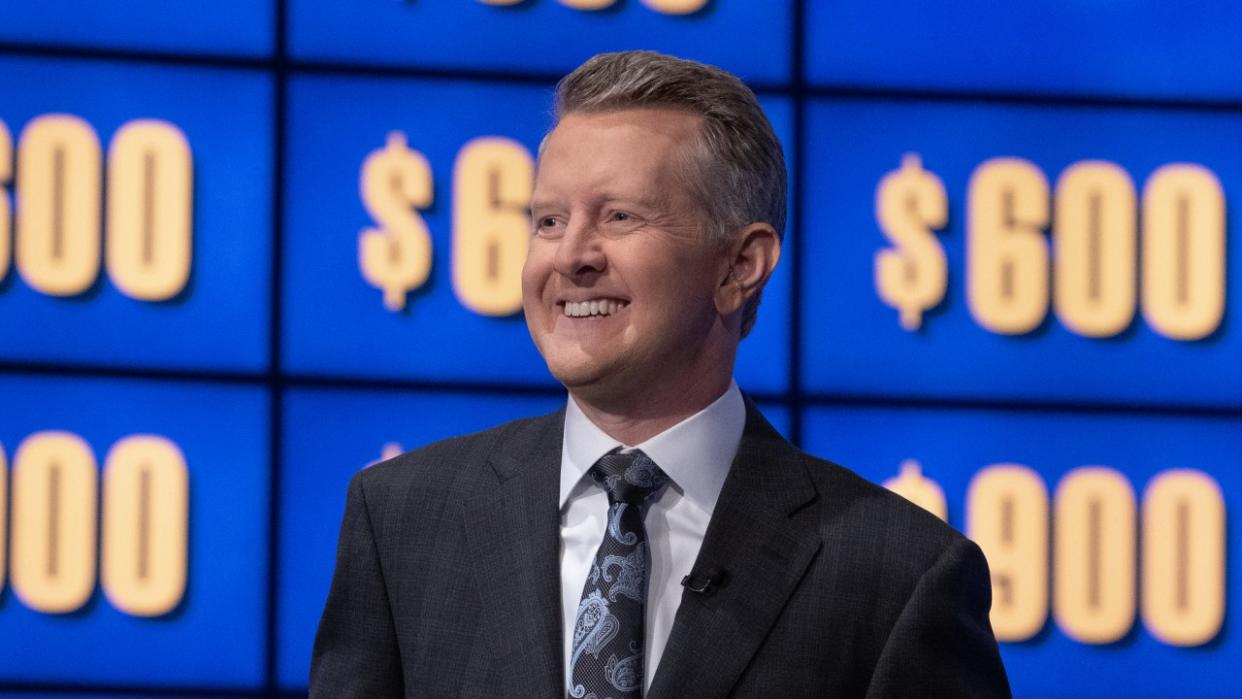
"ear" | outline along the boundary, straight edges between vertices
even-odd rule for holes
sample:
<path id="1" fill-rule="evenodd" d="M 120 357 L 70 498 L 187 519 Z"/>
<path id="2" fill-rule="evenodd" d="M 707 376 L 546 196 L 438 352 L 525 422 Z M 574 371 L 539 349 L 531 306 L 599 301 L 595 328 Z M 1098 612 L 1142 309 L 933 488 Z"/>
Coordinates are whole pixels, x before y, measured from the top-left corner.
<path id="1" fill-rule="evenodd" d="M 727 316 L 741 311 L 749 300 L 761 291 L 775 268 L 780 257 L 781 242 L 774 228 L 768 223 L 754 223 L 745 227 L 734 243 L 728 247 L 729 264 L 716 292 L 716 308 L 721 315 Z"/>

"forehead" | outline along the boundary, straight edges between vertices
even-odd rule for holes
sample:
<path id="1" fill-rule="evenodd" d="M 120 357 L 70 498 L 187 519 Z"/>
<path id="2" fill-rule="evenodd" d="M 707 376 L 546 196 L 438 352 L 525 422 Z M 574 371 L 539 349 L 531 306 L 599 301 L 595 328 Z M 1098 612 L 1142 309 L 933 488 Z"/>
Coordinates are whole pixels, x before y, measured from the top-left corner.
<path id="1" fill-rule="evenodd" d="M 562 118 L 543 144 L 536 179 L 536 191 L 570 186 L 613 187 L 649 185 L 672 186 L 679 177 L 681 169 L 697 138 L 701 117 L 687 112 L 669 109 L 646 108 L 601 112 L 571 113 Z"/>
<path id="2" fill-rule="evenodd" d="M 597 111 L 571 112 L 560 119 L 552 134 L 583 130 L 587 130 L 602 134 L 606 132 L 618 136 L 636 133 L 644 136 L 676 140 L 695 134 L 702 120 L 700 116 L 684 110 L 660 107 L 634 108 Z"/>

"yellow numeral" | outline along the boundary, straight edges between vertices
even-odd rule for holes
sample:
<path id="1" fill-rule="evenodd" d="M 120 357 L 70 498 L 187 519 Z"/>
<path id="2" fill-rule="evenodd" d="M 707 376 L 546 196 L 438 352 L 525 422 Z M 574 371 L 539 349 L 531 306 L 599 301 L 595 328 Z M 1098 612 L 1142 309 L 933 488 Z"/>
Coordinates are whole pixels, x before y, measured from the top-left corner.
<path id="1" fill-rule="evenodd" d="M 676 15 L 688 14 L 700 10 L 707 4 L 707 0 L 642 0 L 643 4 L 654 10 L 665 14 Z M 617 0 L 559 0 L 561 4 L 571 8 L 590 11 L 605 9 L 614 5 Z M 479 0 L 483 3 L 496 6 L 508 6 L 520 4 L 525 0 Z"/>
<path id="2" fill-rule="evenodd" d="M 71 115 L 54 114 L 37 117 L 27 125 L 19 140 L 18 157 L 16 262 L 19 272 L 27 284 L 38 291 L 55 296 L 74 296 L 87 290 L 97 278 L 100 262 L 101 155 L 99 141 L 92 127 L 82 119 Z"/>
<path id="3" fill-rule="evenodd" d="M 8 520 L 7 513 L 7 501 L 8 469 L 3 444 L 0 444 L 0 591 L 4 588 L 7 558 L 5 549 L 8 540 L 7 525 Z"/>
<path id="4" fill-rule="evenodd" d="M 575 9 L 586 10 L 595 10 L 604 9 L 613 5 L 617 0 L 560 0 L 561 4 Z"/>
<path id="5" fill-rule="evenodd" d="M 1022 641 L 1032 637 L 1042 629 L 1048 614 L 1048 494 L 1042 478 L 1030 468 L 1015 464 L 996 464 L 983 469 L 972 479 L 967 496 L 967 535 L 979 545 L 987 558 L 992 578 L 993 598 L 990 618 L 997 640 Z"/>
<path id="6" fill-rule="evenodd" d="M 96 282 L 101 264 L 102 229 L 100 218 L 103 179 L 100 141 L 90 124 L 73 115 L 51 114 L 34 118 L 21 133 L 17 151 L 16 223 L 16 266 L 23 279 L 33 289 L 52 296 L 71 297 L 85 292 Z M 107 233 L 106 259 L 109 276 L 120 292 L 135 299 L 155 301 L 171 298 L 184 289 L 189 277 L 192 254 L 192 160 L 188 143 L 177 126 L 158 120 L 135 120 L 124 125 L 114 137 L 108 154 Z M 0 121 L 0 280 L 7 273 L 11 210 L 3 185 L 9 182 L 12 144 L 7 128 Z"/>
<path id="7" fill-rule="evenodd" d="M 45 613 L 67 613 L 80 608 L 89 598 L 95 584 L 97 472 L 95 459 L 88 445 L 80 437 L 66 432 L 46 431 L 32 434 L 22 442 L 14 456 L 12 546 L 11 576 L 14 592 L 27 607 Z"/>
<path id="8" fill-rule="evenodd" d="M 11 578 L 14 591 L 27 607 L 43 613 L 68 613 L 83 607 L 94 589 L 97 557 L 103 591 L 115 608 L 134 616 L 158 616 L 174 609 L 185 593 L 188 565 L 189 475 L 183 452 L 167 438 L 151 435 L 131 435 L 114 444 L 105 461 L 103 490 L 102 544 L 100 556 L 96 555 L 98 472 L 92 449 L 79 437 L 68 432 L 46 431 L 30 435 L 21 444 L 13 457 Z M 4 452 L 0 446 L 0 561 L 4 560 L 7 471 Z M 5 581 L 0 565 L 0 587 Z"/>
<path id="9" fill-rule="evenodd" d="M 497 137 L 481 137 L 468 142 L 459 153 L 454 168 L 452 275 L 455 294 L 464 306 L 482 315 L 503 316 L 517 312 L 521 307 L 521 270 L 524 263 L 530 234 L 530 224 L 527 207 L 533 182 L 533 159 L 524 146 L 510 139 Z"/>
<path id="10" fill-rule="evenodd" d="M 1136 193 L 1129 175 L 1115 164 L 1101 161 L 1082 161 L 1071 166 L 1062 173 L 1055 188 L 1054 271 L 1054 297 L 1056 314 L 1063 325 L 1077 334 L 1089 337 L 1110 337 L 1124 330 L 1132 322 L 1136 304 Z"/>
<path id="11" fill-rule="evenodd" d="M 1046 316 L 1048 300 L 1048 248 L 1043 232 L 1048 222 L 1048 184 L 1042 172 L 1030 162 L 1015 158 L 997 158 L 982 163 L 972 175 L 968 188 L 967 239 L 967 298 L 969 309 L 979 325 L 993 332 L 1004 334 L 1021 334 L 1035 329 Z"/>
<path id="12" fill-rule="evenodd" d="M 1215 637 L 1223 621 L 1225 601 L 1225 506 L 1221 490 L 1215 481 L 1204 473 L 1191 470 L 1172 470 L 1161 473 L 1148 486 L 1143 501 L 1143 582 L 1141 602 L 1144 622 L 1153 636 L 1165 643 L 1177 646 L 1201 645 Z"/>
<path id="13" fill-rule="evenodd" d="M 1217 330 L 1224 315 L 1226 276 L 1224 193 L 1216 176 L 1203 166 L 1173 163 L 1157 169 L 1147 181 L 1142 195 L 1141 294 L 1138 281 L 1139 251 L 1135 188 L 1128 174 L 1116 164 L 1102 161 L 1081 161 L 1064 170 L 1055 188 L 1053 292 L 1057 316 L 1066 328 L 1085 337 L 1113 337 L 1130 325 L 1140 300 L 1144 318 L 1155 331 L 1174 340 L 1198 340 Z M 1042 322 L 1047 312 L 1049 256 L 1043 232 L 1048 222 L 1048 185 L 1041 171 L 1027 160 L 1001 157 L 981 163 L 970 179 L 967 206 L 967 303 L 979 326 L 1002 335 L 1030 332 Z"/>
<path id="14" fill-rule="evenodd" d="M 11 223 L 12 209 L 7 188 L 12 176 L 12 142 L 10 133 L 6 124 L 0 119 L 0 283 L 6 278 L 10 263 L 10 253 L 12 241 L 12 227 Z"/>
<path id="15" fill-rule="evenodd" d="M 109 277 L 121 292 L 135 299 L 153 301 L 169 299 L 184 289 L 189 277 L 192 253 L 192 159 L 188 142 L 180 130 L 167 122 L 152 120 L 135 120 L 126 124 L 113 136 L 108 157 L 107 237 L 106 256 Z"/>
<path id="16" fill-rule="evenodd" d="M 1135 582 L 1136 535 L 1135 496 L 1129 481 L 1117 471 L 1104 467 L 1080 467 L 1067 474 L 1060 483 L 1055 494 L 1054 587 L 1053 607 L 1057 622 L 1067 636 L 1085 643 L 1102 644 L 1121 639 L 1133 625 L 1136 605 Z"/>
<path id="17" fill-rule="evenodd" d="M 1143 315 L 1152 328 L 1166 337 L 1181 340 L 1195 340 L 1206 336 L 1218 327 L 1223 316 L 1225 300 L 1225 238 L 1224 195 L 1220 183 L 1211 171 L 1197 165 L 1173 164 L 1159 168 L 1148 180 L 1143 193 Z"/>
<path id="18" fill-rule="evenodd" d="M 188 473 L 184 456 L 175 444 L 159 436 L 135 435 L 119 441 L 105 459 L 101 579 L 106 596 L 116 608 L 133 616 L 157 616 L 171 611 L 182 598 L 186 582 L 188 526 Z"/>
<path id="19" fill-rule="evenodd" d="M 676 15 L 689 14 L 697 11 L 703 8 L 706 4 L 708 0 L 642 0 L 643 4 L 654 10 L 665 14 Z"/>

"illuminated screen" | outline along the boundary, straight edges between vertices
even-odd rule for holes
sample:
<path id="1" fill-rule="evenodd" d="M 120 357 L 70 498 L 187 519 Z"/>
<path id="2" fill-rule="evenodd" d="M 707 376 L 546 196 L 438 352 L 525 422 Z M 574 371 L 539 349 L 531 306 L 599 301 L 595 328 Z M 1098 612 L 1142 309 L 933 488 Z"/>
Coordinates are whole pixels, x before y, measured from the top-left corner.
<path id="1" fill-rule="evenodd" d="M 266 317 L 270 301 L 272 178 L 271 78 L 266 73 L 96 61 L 0 57 L 0 88 L 7 96 L 0 118 L 0 155 L 10 171 L 4 253 L 0 258 L 0 314 L 11 321 L 0 323 L 0 357 L 6 360 L 100 364 L 146 367 L 262 371 L 267 367 L 270 326 Z M 60 201 L 81 201 L 90 206 L 64 207 L 64 217 L 55 212 Z M 119 253 L 127 243 L 138 250 L 136 255 Z"/>
<path id="2" fill-rule="evenodd" d="M 530 342 L 521 313 L 519 276 L 529 233 L 527 206 L 538 144 L 550 125 L 554 81 L 596 52 L 636 48 L 669 52 L 727 67 L 751 83 L 787 152 L 790 215 L 779 268 L 765 291 L 756 328 L 740 349 L 735 379 L 789 439 L 913 500 L 978 541 L 992 568 L 994 626 L 1016 696 L 1237 696 L 1242 643 L 1231 607 L 1242 593 L 1228 513 L 1242 485 L 1242 284 L 1237 191 L 1242 187 L 1242 80 L 1234 68 L 1242 6 L 1217 0 L 1187 8 L 1166 2 L 865 3 L 854 0 L 394 0 L 179 3 L 10 0 L 0 4 L 0 651 L 0 695 L 298 697 L 306 692 L 311 646 L 330 580 L 348 479 L 370 463 L 435 440 L 558 409 L 565 397 Z"/>
<path id="3" fill-rule="evenodd" d="M 725 67 L 750 80 L 766 83 L 787 83 L 794 59 L 787 47 L 793 22 L 789 4 L 709 0 L 473 0 L 466 2 L 439 2 L 420 0 L 343 3 L 329 0 L 290 0 L 288 23 L 290 54 L 301 59 L 485 71 L 519 70 L 558 77 L 597 52 L 639 48 L 676 53 Z"/>
<path id="4" fill-rule="evenodd" d="M 803 250 L 822 273 L 803 275 L 805 382 L 813 392 L 1007 400 L 1017 398 L 1195 405 L 1238 405 L 1242 384 L 1242 335 L 1227 332 L 1242 308 L 1242 287 L 1225 285 L 1223 270 L 1242 269 L 1242 246 L 1226 246 L 1223 231 L 1238 228 L 1238 211 L 1225 208 L 1225 193 L 1242 188 L 1242 161 L 1219 146 L 1240 135 L 1236 116 L 1114 108 L 994 105 L 948 102 L 827 99 L 812 101 L 807 110 L 808 199 L 804 214 L 807 230 L 843 232 L 839 235 L 808 235 Z M 878 254 L 892 255 L 894 274 L 877 274 Z M 1051 248 L 1043 229 L 1054 220 L 1059 226 Z M 845 297 L 852 303 L 815 303 Z"/>
<path id="5" fill-rule="evenodd" d="M 813 84 L 943 91 L 997 92 L 1009 95 L 1037 94 L 1051 97 L 1069 95 L 1217 99 L 1236 99 L 1242 95 L 1242 75 L 1228 68 L 1237 60 L 1232 39 L 1238 8 L 1231 0 L 1201 0 L 1192 10 L 1161 0 L 1100 1 L 1048 0 L 1037 3 L 999 3 L 982 0 L 949 0 L 937 3 L 902 0 L 887 1 L 881 11 L 863 0 L 807 1 L 807 24 L 806 76 Z"/>
<path id="6" fill-rule="evenodd" d="M 252 687 L 263 683 L 263 633 L 268 601 L 261 581 L 269 574 L 267 543 L 269 487 L 267 460 L 269 448 L 268 397 L 261 387 L 102 378 L 7 376 L 0 379 L 0 399 L 6 407 L 0 437 L 11 473 L 8 574 L 0 609 L 0 635 L 17 640 L 0 657 L 0 677 L 7 681 L 114 685 Z M 163 536 L 184 527 L 179 536 Z"/>
<path id="7" fill-rule="evenodd" d="M 36 2 L 15 0 L 0 4 L 0 40 L 31 49 L 43 48 L 94 47 L 122 50 L 149 50 L 214 55 L 222 58 L 267 56 L 272 54 L 276 30 L 276 3 L 245 0 L 222 0 L 168 3 L 157 0 L 128 0 L 118 3 L 101 3 L 94 0 L 40 0 Z"/>

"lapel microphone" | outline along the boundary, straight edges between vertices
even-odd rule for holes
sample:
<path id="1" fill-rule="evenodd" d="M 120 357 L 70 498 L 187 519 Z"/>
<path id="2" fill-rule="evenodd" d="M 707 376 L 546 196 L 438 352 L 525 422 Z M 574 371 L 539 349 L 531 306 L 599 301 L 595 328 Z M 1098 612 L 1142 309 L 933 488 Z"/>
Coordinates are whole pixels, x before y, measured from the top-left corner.
<path id="1" fill-rule="evenodd" d="M 691 592 L 705 596 L 709 596 L 714 593 L 716 589 L 724 584 L 727 578 L 727 572 L 719 567 L 711 567 L 701 574 L 691 573 L 683 578 L 681 585 Z"/>

